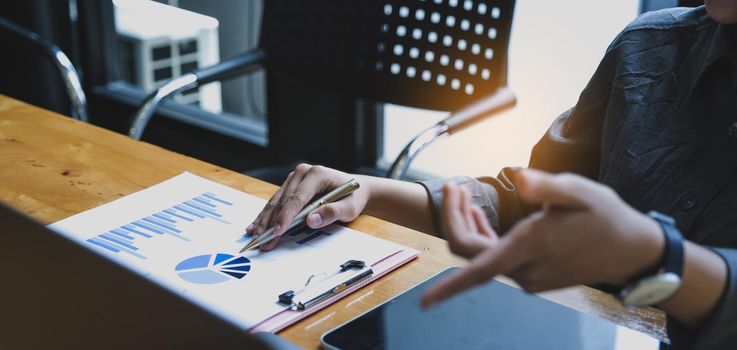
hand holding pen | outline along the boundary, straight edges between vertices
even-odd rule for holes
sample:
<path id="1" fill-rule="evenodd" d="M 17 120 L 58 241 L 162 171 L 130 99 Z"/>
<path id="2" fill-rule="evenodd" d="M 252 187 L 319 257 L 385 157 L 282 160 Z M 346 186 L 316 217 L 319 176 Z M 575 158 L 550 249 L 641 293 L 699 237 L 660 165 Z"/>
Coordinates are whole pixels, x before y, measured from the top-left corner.
<path id="1" fill-rule="evenodd" d="M 357 190 L 357 186 L 342 197 L 334 197 L 331 202 L 327 202 L 313 208 L 306 208 L 312 198 L 319 194 L 330 192 L 343 186 L 351 187 L 348 183 L 354 176 L 330 168 L 300 164 L 295 169 L 287 178 L 285 182 L 269 201 L 253 222 L 246 230 L 246 234 L 255 235 L 254 241 L 267 234 L 269 239 L 262 242 L 258 246 L 263 251 L 271 250 L 276 246 L 281 235 L 291 228 L 303 222 L 312 228 L 320 228 L 337 221 L 349 222 L 361 214 L 368 200 L 368 191 L 364 188 Z M 303 214 L 300 218 L 297 214 Z M 317 204 L 319 200 L 312 203 Z"/>

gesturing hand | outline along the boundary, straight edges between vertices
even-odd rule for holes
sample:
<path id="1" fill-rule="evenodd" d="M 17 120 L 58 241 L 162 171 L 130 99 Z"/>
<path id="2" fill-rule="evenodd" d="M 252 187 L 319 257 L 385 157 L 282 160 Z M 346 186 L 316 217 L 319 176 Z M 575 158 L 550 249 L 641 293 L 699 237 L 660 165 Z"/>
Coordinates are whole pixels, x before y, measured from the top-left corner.
<path id="1" fill-rule="evenodd" d="M 482 251 L 474 256 L 467 267 L 430 288 L 423 297 L 422 304 L 426 307 L 439 302 L 459 292 L 489 280 L 499 274 L 507 275 L 528 292 L 536 292 L 580 284 L 598 283 L 602 282 L 621 285 L 633 277 L 653 266 L 659 261 L 664 249 L 664 239 L 656 222 L 627 205 L 610 188 L 579 176 L 568 174 L 554 175 L 528 169 L 518 172 L 516 181 L 520 198 L 525 202 L 541 204 L 544 209 L 520 221 L 495 244 L 491 244 Z M 464 230 L 458 220 L 447 222 L 457 230 Z"/>
<path id="2" fill-rule="evenodd" d="M 483 250 L 496 244 L 499 239 L 496 233 L 491 227 L 482 209 L 471 203 L 471 196 L 466 188 L 447 183 L 443 188 L 443 197 L 440 208 L 442 228 L 452 252 L 468 259 L 472 258 Z"/>

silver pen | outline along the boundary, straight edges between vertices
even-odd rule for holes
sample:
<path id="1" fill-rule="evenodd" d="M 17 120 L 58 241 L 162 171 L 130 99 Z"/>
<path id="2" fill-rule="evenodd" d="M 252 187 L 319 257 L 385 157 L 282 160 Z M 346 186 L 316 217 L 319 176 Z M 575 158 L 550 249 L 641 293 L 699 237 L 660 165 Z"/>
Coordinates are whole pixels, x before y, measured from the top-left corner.
<path id="1" fill-rule="evenodd" d="M 359 183 L 353 178 L 342 185 L 334 189 L 301 210 L 295 217 L 285 231 L 285 232 L 304 222 L 308 214 L 314 210 L 326 204 L 337 201 L 347 196 L 360 187 Z M 243 248 L 238 252 L 241 253 L 256 248 L 271 241 L 276 237 L 273 232 L 275 227 L 271 227 L 262 234 L 252 240 Z"/>

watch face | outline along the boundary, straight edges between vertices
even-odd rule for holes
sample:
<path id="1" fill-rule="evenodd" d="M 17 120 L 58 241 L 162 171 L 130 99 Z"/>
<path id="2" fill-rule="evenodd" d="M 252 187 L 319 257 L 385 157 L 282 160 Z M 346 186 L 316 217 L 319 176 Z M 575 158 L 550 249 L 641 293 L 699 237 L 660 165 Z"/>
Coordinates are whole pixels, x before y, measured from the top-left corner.
<path id="1" fill-rule="evenodd" d="M 656 304 L 666 300 L 678 291 L 681 284 L 681 280 L 679 276 L 673 273 L 665 273 L 643 279 L 635 285 L 626 289 L 623 293 L 623 302 L 628 305 L 637 306 L 647 306 Z"/>

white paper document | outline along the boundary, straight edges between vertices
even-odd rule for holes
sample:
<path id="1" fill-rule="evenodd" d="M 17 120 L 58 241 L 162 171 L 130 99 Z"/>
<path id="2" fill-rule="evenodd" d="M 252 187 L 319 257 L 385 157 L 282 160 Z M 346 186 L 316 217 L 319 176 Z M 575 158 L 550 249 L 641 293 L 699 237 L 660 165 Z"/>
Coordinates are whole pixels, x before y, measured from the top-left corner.
<path id="1" fill-rule="evenodd" d="M 184 173 L 157 185 L 50 225 L 49 228 L 142 275 L 200 305 L 244 329 L 248 329 L 283 310 L 285 306 L 276 303 L 278 295 L 289 290 L 299 290 L 311 275 L 329 276 L 348 260 L 361 260 L 370 265 L 406 248 L 398 244 L 380 239 L 337 225 L 315 231 L 309 230 L 283 236 L 277 249 L 266 253 L 251 251 L 241 254 L 237 252 L 251 239 L 242 237 L 245 230 L 265 204 L 264 200 L 188 173 Z"/>

